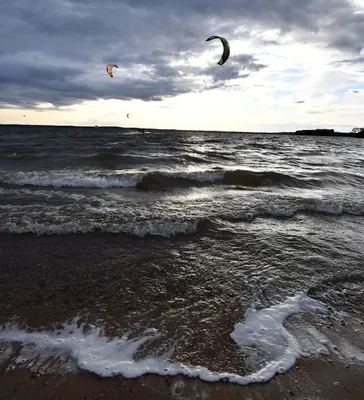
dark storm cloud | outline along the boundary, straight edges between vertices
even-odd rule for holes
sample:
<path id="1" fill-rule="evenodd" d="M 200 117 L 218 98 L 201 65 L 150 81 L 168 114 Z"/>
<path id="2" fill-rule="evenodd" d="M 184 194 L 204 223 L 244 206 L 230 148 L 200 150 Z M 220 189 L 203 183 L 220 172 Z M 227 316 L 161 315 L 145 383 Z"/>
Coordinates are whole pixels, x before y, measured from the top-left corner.
<path id="1" fill-rule="evenodd" d="M 364 57 L 356 57 L 356 58 L 340 60 L 334 63 L 334 64 L 338 65 L 343 64 L 364 64 Z"/>
<path id="2" fill-rule="evenodd" d="M 42 102 L 49 102 L 58 105 L 68 105 L 81 101 L 101 98 L 138 99 L 153 101 L 184 93 L 222 87 L 239 78 L 245 78 L 266 66 L 249 54 L 235 54 L 233 47 L 230 58 L 224 66 L 215 65 L 223 51 L 216 45 L 206 44 L 206 38 L 214 34 L 225 36 L 231 40 L 248 38 L 251 27 L 279 29 L 283 34 L 289 32 L 316 32 L 326 46 L 331 46 L 343 51 L 360 51 L 364 34 L 363 15 L 353 13 L 354 9 L 349 0 L 258 0 L 198 0 L 121 0 L 117 2 L 113 0 L 72 0 L 55 2 L 51 0 L 17 0 L 13 2 L 1 2 L 0 47 L 0 104 L 27 106 Z M 188 61 L 206 51 L 215 51 L 208 65 L 192 66 Z M 112 79 L 107 76 L 104 65 L 110 62 L 119 64 L 119 68 Z M 279 41 L 267 41 L 278 45 Z"/>
<path id="3" fill-rule="evenodd" d="M 337 16 L 337 20 L 330 23 L 327 27 L 327 29 L 332 35 L 331 39 L 329 39 L 329 46 L 341 50 L 350 51 L 358 54 L 364 47 L 364 43 L 363 39 L 364 35 L 364 14 L 356 14 L 348 8 L 347 10 L 342 10 Z"/>
<path id="4" fill-rule="evenodd" d="M 133 61 L 127 60 L 126 64 L 132 66 L 136 64 L 141 67 L 138 76 L 118 79 L 119 70 L 114 71 L 114 79 L 109 79 L 103 66 L 101 78 L 98 74 L 98 79 L 84 78 L 85 71 L 81 68 L 72 68 L 54 65 L 50 67 L 46 64 L 34 65 L 27 63 L 15 63 L 6 62 L 0 63 L 0 95 L 10 104 L 16 104 L 25 108 L 44 102 L 49 102 L 57 106 L 66 106 L 84 100 L 90 100 L 102 98 L 107 99 L 116 98 L 124 100 L 128 100 L 136 98 L 147 101 L 155 101 L 180 94 L 223 87 L 226 81 L 238 78 L 246 78 L 251 72 L 258 71 L 266 66 L 256 62 L 251 55 L 242 55 L 237 57 L 239 62 L 233 61 L 225 68 L 215 65 L 206 68 L 187 66 L 182 63 L 172 68 L 168 63 L 168 57 L 161 51 L 158 56 L 154 57 L 147 53 Z M 199 83 L 202 78 L 206 80 L 210 79 L 211 83 L 205 82 L 203 86 Z M 123 72 L 119 74 L 123 76 Z"/>

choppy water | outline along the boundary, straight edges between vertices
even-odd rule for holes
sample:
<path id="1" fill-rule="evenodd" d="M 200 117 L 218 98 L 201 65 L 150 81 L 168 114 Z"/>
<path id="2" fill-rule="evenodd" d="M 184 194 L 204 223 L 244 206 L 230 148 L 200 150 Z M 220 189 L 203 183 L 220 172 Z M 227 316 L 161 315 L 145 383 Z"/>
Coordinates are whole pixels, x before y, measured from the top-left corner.
<path id="1" fill-rule="evenodd" d="M 20 128 L 11 130 L 3 127 L 0 132 L 0 182 L 1 232 L 31 232 L 43 234 L 100 231 L 170 236 L 179 233 L 192 233 L 207 226 L 234 229 L 233 224 L 259 217 L 290 217 L 300 212 L 331 215 L 364 215 L 364 201 L 362 189 L 364 181 L 364 143 L 358 139 L 294 137 L 211 133 L 167 133 L 110 132 L 98 129 L 52 128 Z"/>
<path id="2" fill-rule="evenodd" d="M 138 322 L 164 332 L 166 339 L 187 337 L 189 342 L 178 357 L 183 363 L 166 368 L 165 361 L 142 362 L 127 373 L 125 365 L 142 342 L 128 342 L 119 360 L 115 360 L 115 342 L 108 348 L 99 336 L 100 331 L 93 331 L 91 350 L 78 347 L 65 338 L 63 344 L 67 350 L 72 350 L 81 367 L 105 375 L 105 362 L 115 367 L 107 370 L 137 376 L 140 372 L 183 373 L 209 380 L 225 378 L 241 383 L 267 379 L 293 365 L 297 357 L 314 352 L 329 354 L 334 347 L 342 349 L 339 357 L 360 361 L 364 356 L 359 338 L 344 343 L 340 330 L 345 318 L 351 318 L 353 328 L 350 337 L 359 334 L 364 307 L 361 300 L 364 293 L 363 241 L 364 237 L 364 141 L 356 138 L 291 136 L 220 133 L 125 131 L 103 128 L 0 127 L 0 233 L 7 234 L 35 233 L 43 236 L 92 233 L 128 235 L 133 241 L 133 252 L 149 254 L 151 267 L 138 275 L 128 277 L 123 281 L 124 301 L 132 302 L 143 279 L 143 295 L 128 321 Z M 211 346 L 198 344 L 201 340 L 222 351 L 222 361 L 211 362 Z M 0 338 L 22 337 L 25 342 L 34 341 L 31 336 L 22 336 L 13 328 Z M 238 361 L 229 364 L 228 346 L 234 346 L 232 359 L 240 359 L 244 367 L 236 367 Z M 309 323 L 297 322 L 297 314 L 307 319 L 307 312 L 312 314 Z M 198 371 L 191 366 L 201 362 L 209 369 Z M 92 345 L 102 347 L 95 362 Z M 290 319 L 290 332 L 282 326 Z M 288 316 L 296 314 L 296 325 Z M 217 342 L 225 334 L 226 344 Z M 338 326 L 333 337 L 332 322 Z M 264 311 L 254 315 L 254 307 Z M 146 244 L 146 235 L 154 238 Z M 53 343 L 52 336 L 43 340 Z M 167 303 L 172 309 L 163 309 Z"/>

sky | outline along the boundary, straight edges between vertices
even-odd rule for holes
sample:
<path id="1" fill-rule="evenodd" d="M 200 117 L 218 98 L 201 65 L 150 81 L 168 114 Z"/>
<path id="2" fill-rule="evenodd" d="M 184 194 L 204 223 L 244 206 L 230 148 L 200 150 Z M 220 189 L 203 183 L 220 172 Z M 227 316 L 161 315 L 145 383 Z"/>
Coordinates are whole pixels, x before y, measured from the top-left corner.
<path id="1" fill-rule="evenodd" d="M 6 0 L 0 3 L 0 123 L 71 125 L 107 125 L 129 127 L 194 130 L 255 131 L 293 131 L 299 129 L 330 128 L 349 133 L 355 126 L 364 126 L 364 0 L 84 0 Z M 223 50 L 220 40 L 205 41 L 212 35 L 224 36 L 229 42 L 231 49 L 230 57 L 224 65 L 217 65 Z M 113 78 L 108 76 L 105 66 L 110 63 L 117 64 Z"/>

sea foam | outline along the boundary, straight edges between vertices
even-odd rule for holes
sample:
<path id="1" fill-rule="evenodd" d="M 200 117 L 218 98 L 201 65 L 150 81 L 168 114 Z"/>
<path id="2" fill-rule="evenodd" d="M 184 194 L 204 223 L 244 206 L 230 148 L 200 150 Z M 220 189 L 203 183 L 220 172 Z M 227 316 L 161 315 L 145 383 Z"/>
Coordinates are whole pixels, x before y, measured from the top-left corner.
<path id="1" fill-rule="evenodd" d="M 259 310 L 252 308 L 246 309 L 244 321 L 236 324 L 232 333 L 231 337 L 247 356 L 246 362 L 248 366 L 259 366 L 256 370 L 244 376 L 222 371 L 213 371 L 201 366 L 188 365 L 173 361 L 173 346 L 159 355 L 152 354 L 142 358 L 134 359 L 136 354 L 142 345 L 160 338 L 161 334 L 156 330 L 152 328 L 146 330 L 140 335 L 134 338 L 128 332 L 119 337 L 110 338 L 104 335 L 102 327 L 79 325 L 77 319 L 66 325 L 61 330 L 38 332 L 25 331 L 9 325 L 3 326 L 0 332 L 0 342 L 19 342 L 23 344 L 22 348 L 32 345 L 32 352 L 27 351 L 17 356 L 23 363 L 37 352 L 53 350 L 67 353 L 76 361 L 79 368 L 92 372 L 102 377 L 121 375 L 127 378 L 136 378 L 148 373 L 171 376 L 181 374 L 190 377 L 197 377 L 205 381 L 213 382 L 222 380 L 244 385 L 254 382 L 264 382 L 270 380 L 275 374 L 284 372 L 293 366 L 296 360 L 303 354 L 298 340 L 282 325 L 288 316 L 304 311 L 319 312 L 326 312 L 324 304 L 309 297 L 304 293 L 300 293 L 274 306 Z"/>

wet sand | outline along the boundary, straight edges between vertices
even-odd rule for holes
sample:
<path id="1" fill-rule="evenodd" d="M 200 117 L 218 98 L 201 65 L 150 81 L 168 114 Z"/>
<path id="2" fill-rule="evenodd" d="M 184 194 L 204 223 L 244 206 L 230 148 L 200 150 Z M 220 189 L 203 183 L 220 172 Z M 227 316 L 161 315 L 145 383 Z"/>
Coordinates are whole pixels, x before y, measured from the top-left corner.
<path id="1" fill-rule="evenodd" d="M 154 328 L 163 333 L 164 339 L 178 339 L 182 336 L 189 342 L 175 350 L 175 355 L 179 361 L 192 364 L 202 364 L 208 368 L 213 368 L 245 374 L 241 364 L 241 356 L 229 335 L 235 323 L 241 319 L 243 308 L 241 290 L 232 291 L 230 275 L 215 268 L 213 279 L 208 271 L 212 266 L 199 262 L 199 254 L 203 247 L 210 248 L 197 237 L 182 236 L 167 240 L 156 237 L 137 238 L 124 235 L 100 234 L 48 236 L 24 235 L 0 235 L 0 305 L 0 325 L 14 321 L 21 327 L 30 327 L 37 330 L 46 330 L 79 316 L 85 321 L 105 327 L 106 336 L 118 335 L 131 329 Z M 188 246 L 189 260 L 184 257 L 174 257 L 173 252 L 182 251 L 181 246 Z M 219 344 L 221 352 L 217 360 L 214 343 Z"/>
<path id="2" fill-rule="evenodd" d="M 192 337 L 205 337 L 197 351 L 192 341 L 190 355 L 188 346 L 178 355 L 179 361 L 198 362 L 213 369 L 227 369 L 243 374 L 240 355 L 232 344 L 229 335 L 234 324 L 240 320 L 244 307 L 241 301 L 241 291 L 234 292 L 233 283 L 225 281 L 225 276 L 216 269 L 217 279 L 212 282 L 204 269 L 191 257 L 189 266 L 184 265 L 181 257 L 180 264 L 172 262 L 171 253 L 187 242 L 189 248 L 208 246 L 198 238 L 185 237 L 168 240 L 157 238 L 136 239 L 121 235 L 98 235 L 38 236 L 30 235 L 0 235 L 0 324 L 8 322 L 16 315 L 19 322 L 35 329 L 49 329 L 53 323 L 62 323 L 78 314 L 85 315 L 91 320 L 101 319 L 106 326 L 109 334 L 117 333 L 143 317 L 137 311 L 146 307 L 146 319 L 153 317 L 153 322 L 158 323 L 158 315 L 165 313 L 172 323 L 182 316 L 179 311 L 186 305 L 202 304 L 201 309 L 193 308 L 189 318 L 196 317 L 196 321 L 188 321 L 193 328 Z M 244 386 L 225 383 L 209 383 L 181 376 L 167 377 L 148 375 L 138 379 L 102 378 L 84 371 L 43 375 L 23 368 L 6 371 L 6 362 L 0 366 L 0 400 L 51 399 L 195 399 L 271 399 L 349 400 L 364 399 L 364 366 L 346 365 L 333 360 L 326 356 L 319 359 L 301 359 L 290 371 L 275 377 L 267 383 Z M 223 308 L 215 316 L 205 304 L 214 304 L 219 299 L 216 309 Z M 211 343 L 218 344 L 219 356 L 216 361 L 216 346 L 209 349 Z M 200 326 L 198 319 L 210 318 Z M 167 331 L 170 326 L 156 326 Z M 222 291 L 226 297 L 219 297 Z"/>
<path id="3" fill-rule="evenodd" d="M 120 377 L 110 378 L 101 378 L 95 375 L 82 371 L 78 373 L 58 375 L 40 375 L 24 369 L 16 369 L 6 373 L 2 372 L 0 379 L 0 398 L 4 400 L 43 399 L 64 400 L 68 399 L 99 400 L 132 399 L 138 400 L 147 399 L 179 399 L 243 400 L 287 399 L 332 400 L 362 400 L 364 396 L 364 367 L 350 366 L 319 360 L 306 359 L 298 362 L 296 366 L 284 374 L 277 376 L 267 383 L 255 384 L 244 386 L 222 383 L 207 383 L 197 379 L 191 379 L 180 376 L 172 377 L 164 377 L 149 375 L 136 379 L 125 379 Z"/>

